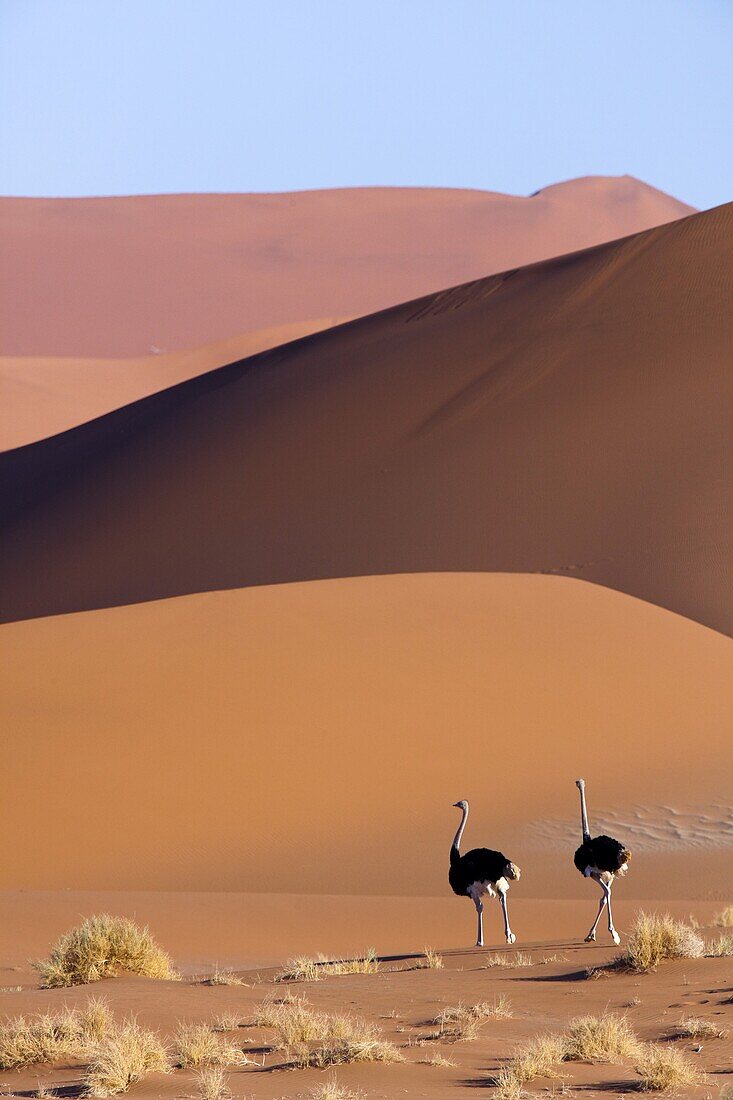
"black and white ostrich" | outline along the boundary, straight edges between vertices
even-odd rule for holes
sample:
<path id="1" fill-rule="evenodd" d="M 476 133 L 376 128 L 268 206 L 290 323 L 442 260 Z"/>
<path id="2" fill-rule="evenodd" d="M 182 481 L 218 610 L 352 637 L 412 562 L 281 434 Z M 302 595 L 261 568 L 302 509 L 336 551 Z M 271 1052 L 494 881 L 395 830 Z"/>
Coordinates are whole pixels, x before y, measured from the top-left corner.
<path id="1" fill-rule="evenodd" d="M 595 941 L 597 927 L 605 906 L 608 910 L 608 929 L 615 944 L 620 944 L 620 938 L 613 924 L 611 905 L 611 889 L 616 877 L 627 873 L 631 852 L 615 839 L 605 835 L 592 838 L 589 830 L 585 794 L 585 780 L 577 779 L 576 784 L 580 792 L 583 842 L 574 854 L 574 863 L 580 873 L 595 880 L 602 890 L 602 897 L 596 918 L 588 934 L 585 938 L 586 942 Z"/>
<path id="2" fill-rule="evenodd" d="M 469 811 L 469 804 L 465 799 L 453 804 L 462 811 L 462 818 L 450 850 L 449 884 L 456 895 L 470 897 L 476 907 L 478 919 L 477 946 L 483 946 L 483 895 L 499 896 L 503 913 L 506 943 L 514 943 L 516 939 L 509 925 L 506 896 L 509 886 L 509 880 L 519 880 L 521 870 L 500 852 L 484 848 L 473 849 L 461 857 L 460 846 Z"/>

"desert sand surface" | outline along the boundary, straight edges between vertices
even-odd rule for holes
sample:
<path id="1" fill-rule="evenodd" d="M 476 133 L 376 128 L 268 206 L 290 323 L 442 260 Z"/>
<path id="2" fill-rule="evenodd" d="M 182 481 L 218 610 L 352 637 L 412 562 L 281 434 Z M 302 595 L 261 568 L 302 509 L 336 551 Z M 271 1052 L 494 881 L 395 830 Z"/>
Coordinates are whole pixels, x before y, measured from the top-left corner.
<path id="1" fill-rule="evenodd" d="M 340 323 L 346 318 L 321 318 L 248 333 L 187 351 L 122 358 L 48 357 L 44 358 L 0 357 L 0 451 L 17 447 L 54 435 L 196 375 Z"/>
<path id="2" fill-rule="evenodd" d="M 633 233 L 690 214 L 693 208 L 635 179 L 627 177 L 588 177 L 551 186 L 528 198 L 460 189 L 406 188 L 362 188 L 275 194 L 168 195 L 88 199 L 0 198 L 0 234 L 4 243 L 0 274 L 0 356 L 116 358 L 191 348 L 256 331 L 323 317 L 363 315 L 457 283 Z"/>
<path id="3" fill-rule="evenodd" d="M 637 599 L 576 579 L 540 575 L 414 574 L 255 587 L 7 624 L 0 631 L 4 728 L 13 731 L 14 751 L 5 757 L 0 831 L 14 838 L 4 853 L 4 881 L 22 888 L 189 889 L 352 894 L 445 895 L 449 845 L 459 821 L 452 802 L 467 797 L 473 806 L 465 843 L 501 849 L 524 869 L 511 897 L 584 898 L 590 916 L 596 899 L 570 862 L 580 837 L 575 776 L 586 775 L 595 828 L 608 824 L 634 851 L 634 872 L 619 888 L 620 897 L 716 898 L 733 879 L 733 825 L 729 797 L 733 773 L 729 742 L 733 694 L 730 640 L 711 629 Z"/>
<path id="4" fill-rule="evenodd" d="M 560 1033 L 577 1014 L 625 1016 L 640 1040 L 678 1047 L 706 1077 L 702 1084 L 676 1094 L 696 1098 L 715 1097 L 732 1076 L 733 977 L 730 958 L 698 958 L 665 963 L 653 974 L 608 973 L 589 981 L 587 973 L 612 961 L 617 950 L 605 943 L 583 944 L 575 933 L 571 902 L 517 905 L 517 920 L 543 932 L 539 943 L 528 940 L 502 951 L 504 965 L 485 966 L 497 957 L 497 948 L 465 949 L 457 904 L 434 899 L 269 897 L 246 895 L 0 894 L 1 1008 L 9 1016 L 85 1005 L 91 996 L 104 996 L 118 1020 L 134 1012 L 139 1022 L 170 1041 L 181 1021 L 212 1024 L 226 1012 L 236 1018 L 226 1037 L 249 1056 L 250 1065 L 228 1069 L 225 1080 L 234 1097 L 303 1098 L 332 1080 L 368 1098 L 493 1095 L 492 1078 L 523 1043 L 542 1032 Z M 182 981 L 166 982 L 124 976 L 72 989 L 42 990 L 21 949 L 37 958 L 88 906 L 109 908 L 149 921 L 158 941 L 171 951 L 182 973 Z M 286 994 L 305 998 L 312 1010 L 366 1019 L 397 1047 L 404 1060 L 395 1064 L 348 1064 L 326 1069 L 289 1069 L 286 1054 L 274 1048 L 274 1032 L 251 1024 L 256 1011 L 268 999 Z M 274 984 L 277 969 L 253 958 L 274 948 L 278 928 L 285 936 L 280 943 L 328 951 L 328 944 L 354 943 L 365 933 L 384 936 L 378 973 L 329 977 L 316 982 Z M 562 1078 L 540 1078 L 527 1085 L 527 1095 L 546 1095 L 564 1082 L 574 1095 L 600 1097 L 638 1093 L 639 1078 L 630 1059 L 614 1064 L 565 1063 L 558 1068 Z M 28 1096 L 41 1084 L 63 1090 L 59 1095 L 78 1096 L 85 1063 L 68 1059 L 62 1063 L 1 1072 L 0 1081 L 9 1094 Z M 510 1016 L 487 1020 L 474 1041 L 450 1042 L 434 1038 L 434 1018 L 449 1005 L 493 1002 L 502 997 Z M 199 1095 L 194 1073 L 190 1069 L 149 1076 L 131 1087 L 129 1096 L 170 1098 Z M 678 1021 L 687 1016 L 702 1017 L 727 1034 L 701 1042 L 676 1038 Z M 420 969 L 421 949 L 414 947 L 422 933 L 441 935 L 443 969 Z M 241 985 L 211 986 L 201 981 L 228 960 Z M 712 919 L 713 906 L 698 903 L 692 907 L 701 927 Z M 633 906 L 622 902 L 617 908 L 623 926 L 633 919 Z M 689 918 L 690 907 L 663 903 L 675 916 Z M 447 1066 L 426 1063 L 437 1054 L 450 1061 Z"/>
<path id="5" fill-rule="evenodd" d="M 124 604 L 200 591 L 340 576 L 431 571 L 481 571 L 561 574 L 600 583 L 667 608 L 729 634 L 733 626 L 730 585 L 730 500 L 731 342 L 730 271 L 733 207 L 725 206 L 616 242 L 441 292 L 208 373 L 58 436 L 0 456 L 5 511 L 2 544 L 2 615 L 8 620 Z"/>

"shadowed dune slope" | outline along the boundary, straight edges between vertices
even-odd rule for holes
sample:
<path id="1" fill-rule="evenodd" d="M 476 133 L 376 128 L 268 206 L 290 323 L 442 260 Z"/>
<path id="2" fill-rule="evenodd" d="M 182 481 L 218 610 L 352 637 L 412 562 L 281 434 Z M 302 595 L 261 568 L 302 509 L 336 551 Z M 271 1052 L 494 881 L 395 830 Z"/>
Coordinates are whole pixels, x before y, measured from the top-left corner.
<path id="1" fill-rule="evenodd" d="M 6 620 L 130 603 L 189 592 L 338 576 L 427 571 L 553 572 L 591 580 L 646 599 L 728 633 L 733 625 L 730 571 L 731 261 L 733 207 L 726 206 L 617 242 L 448 290 L 214 371 L 50 440 L 4 454 L 0 460 L 5 508 L 1 566 L 3 615 Z"/>
<path id="2" fill-rule="evenodd" d="M 326 893 L 445 894 L 449 845 L 458 822 L 455 799 L 474 799 L 466 845 L 486 844 L 506 851 L 525 871 L 513 896 L 595 896 L 571 864 L 579 830 L 575 775 L 586 774 L 594 825 L 615 807 L 618 836 L 640 801 L 661 824 L 688 805 L 719 814 L 733 779 L 729 734 L 733 706 L 732 643 L 713 630 L 601 586 L 559 577 L 463 573 L 354 578 L 219 592 L 1 626 L 4 726 L 14 740 L 3 766 L 0 830 L 14 840 L 2 857 L 5 888 L 223 889 Z M 731 879 L 733 852 L 730 830 L 720 827 L 706 846 L 683 828 L 659 850 L 634 838 L 634 872 L 621 888 L 625 897 L 702 897 Z M 538 844 L 528 821 L 558 819 L 574 825 L 570 841 Z"/>
<path id="3" fill-rule="evenodd" d="M 113 359 L 48 357 L 31 359 L 20 357 L 0 357 L 0 451 L 24 445 L 60 432 L 212 369 L 337 324 L 342 318 L 322 318 L 249 333 L 188 351 L 165 354 Z"/>
<path id="4" fill-rule="evenodd" d="M 0 199 L 0 356 L 122 357 L 193 347 L 254 331 L 323 317 L 365 314 L 449 285 L 633 233 L 692 213 L 691 208 L 635 179 L 597 177 L 557 184 L 526 198 L 477 191 L 421 188 L 374 188 L 274 194 L 174 195 L 87 199 Z"/>

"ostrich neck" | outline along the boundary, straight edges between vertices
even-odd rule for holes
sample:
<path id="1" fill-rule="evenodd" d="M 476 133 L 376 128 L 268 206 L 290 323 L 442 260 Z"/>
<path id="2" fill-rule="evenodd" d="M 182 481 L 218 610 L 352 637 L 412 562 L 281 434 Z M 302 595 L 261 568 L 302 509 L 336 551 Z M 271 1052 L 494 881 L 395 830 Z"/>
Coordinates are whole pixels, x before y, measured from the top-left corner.
<path id="1" fill-rule="evenodd" d="M 460 854 L 460 846 L 463 833 L 466 825 L 468 814 L 468 809 L 464 808 L 462 811 L 462 818 L 451 847 L 451 857 L 458 857 Z"/>
<path id="2" fill-rule="evenodd" d="M 589 829 L 585 793 L 584 787 L 580 789 L 581 811 L 581 817 L 583 840 L 586 841 L 590 839 L 590 833 Z"/>

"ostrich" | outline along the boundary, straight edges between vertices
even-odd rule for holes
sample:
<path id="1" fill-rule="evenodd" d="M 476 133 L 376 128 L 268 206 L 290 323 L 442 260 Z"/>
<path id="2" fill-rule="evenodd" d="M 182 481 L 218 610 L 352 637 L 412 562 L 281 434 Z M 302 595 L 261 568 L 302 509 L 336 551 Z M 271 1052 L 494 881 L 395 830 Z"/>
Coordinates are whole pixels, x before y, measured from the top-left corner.
<path id="1" fill-rule="evenodd" d="M 476 907 L 478 917 L 477 946 L 483 947 L 483 895 L 499 896 L 503 913 L 506 942 L 510 944 L 515 942 L 516 938 L 510 928 L 508 917 L 506 895 L 509 888 L 509 880 L 519 880 L 521 869 L 499 852 L 484 848 L 473 849 L 461 857 L 460 846 L 469 811 L 469 804 L 465 799 L 453 804 L 462 811 L 462 818 L 450 850 L 449 882 L 453 892 L 459 896 L 469 896 Z"/>
<path id="2" fill-rule="evenodd" d="M 592 878 L 601 886 L 602 896 L 596 918 L 588 934 L 585 938 L 586 942 L 595 941 L 597 927 L 605 906 L 608 910 L 608 928 L 615 945 L 620 944 L 620 938 L 613 924 L 611 905 L 611 889 L 616 876 L 624 875 L 627 871 L 631 852 L 615 839 L 605 835 L 592 838 L 589 830 L 585 794 L 585 780 L 577 779 L 576 784 L 580 792 L 583 844 L 575 851 L 574 864 L 583 876 Z"/>

